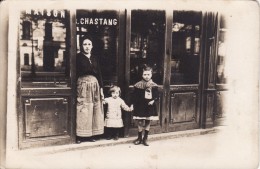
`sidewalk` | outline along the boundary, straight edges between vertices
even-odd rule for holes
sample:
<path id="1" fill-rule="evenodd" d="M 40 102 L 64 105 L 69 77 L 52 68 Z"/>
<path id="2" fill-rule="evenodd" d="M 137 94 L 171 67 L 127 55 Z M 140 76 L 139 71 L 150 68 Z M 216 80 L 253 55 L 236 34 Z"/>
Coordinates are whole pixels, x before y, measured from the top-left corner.
<path id="1" fill-rule="evenodd" d="M 13 152 L 7 159 L 7 168 L 24 168 L 28 169 L 31 168 L 35 169 L 42 168 L 50 168 L 75 169 L 79 168 L 90 169 L 107 169 L 109 168 L 114 169 L 118 168 L 122 169 L 127 168 L 131 169 L 138 168 L 164 168 L 171 165 L 176 166 L 183 164 L 175 161 L 179 155 L 185 156 L 185 150 L 196 156 L 196 147 L 200 149 L 197 143 L 203 145 L 202 151 L 209 152 L 211 148 L 208 151 L 206 145 L 214 141 L 219 129 L 217 128 L 212 128 L 210 129 L 200 129 L 167 133 L 153 135 L 149 135 L 149 142 L 150 146 L 136 145 L 132 143 L 135 137 L 127 138 L 121 138 L 117 141 L 111 140 L 100 140 L 96 142 L 86 142 L 79 144 L 74 144 L 68 145 L 37 148 Z M 186 159 L 184 156 L 179 159 L 181 161 Z M 158 162 L 163 163 L 158 166 Z M 179 150 L 183 148 L 183 152 Z"/>
<path id="2" fill-rule="evenodd" d="M 150 146 L 134 145 L 132 142 L 136 137 L 126 138 L 121 138 L 117 141 L 111 140 L 100 140 L 94 143 L 89 142 L 78 144 L 40 148 L 28 150 L 18 151 L 14 152 L 7 157 L 7 168 L 16 169 L 210 169 L 236 169 L 240 168 L 251 169 L 256 169 L 258 166 L 258 155 L 257 146 L 250 144 L 243 144 L 243 140 L 251 138 L 242 136 L 235 130 L 227 130 L 226 127 L 216 127 L 218 128 L 193 130 L 178 132 L 166 133 L 149 136 L 149 142 Z"/>
<path id="3" fill-rule="evenodd" d="M 133 144 L 133 140 L 137 139 L 135 137 L 131 137 L 127 138 L 120 138 L 116 141 L 112 139 L 113 140 L 110 140 L 102 139 L 95 142 L 83 142 L 80 144 L 73 144 L 65 145 L 53 146 L 45 147 L 30 149 L 19 151 L 19 153 L 23 153 L 36 154 L 38 155 L 43 154 L 41 155 L 48 154 L 59 153 L 68 151 L 83 150 L 92 148 L 101 147 L 113 146 L 121 144 Z M 214 133 L 219 129 L 215 128 L 211 128 L 209 129 L 199 129 L 182 131 L 174 132 L 149 135 L 149 141 L 163 140 L 167 139 L 171 139 L 183 137 L 189 137 L 198 135 L 202 135 L 212 133 Z"/>

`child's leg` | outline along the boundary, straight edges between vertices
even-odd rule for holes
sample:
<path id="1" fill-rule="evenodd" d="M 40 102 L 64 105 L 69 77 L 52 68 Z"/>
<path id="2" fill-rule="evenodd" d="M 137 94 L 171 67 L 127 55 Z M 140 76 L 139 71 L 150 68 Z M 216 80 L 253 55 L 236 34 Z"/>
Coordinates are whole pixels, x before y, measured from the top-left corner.
<path id="1" fill-rule="evenodd" d="M 138 132 L 142 132 L 143 128 L 143 120 L 138 120 Z"/>
<path id="2" fill-rule="evenodd" d="M 148 135 L 150 127 L 151 121 L 149 120 L 145 120 L 145 131 L 143 139 L 143 143 L 145 146 L 149 146 L 149 144 L 147 142 Z"/>
<path id="3" fill-rule="evenodd" d="M 107 139 L 110 140 L 112 136 L 112 131 L 113 129 L 109 127 L 107 127 Z"/>
<path id="4" fill-rule="evenodd" d="M 151 120 L 145 120 L 145 130 L 149 131 L 150 129 Z"/>
<path id="5" fill-rule="evenodd" d="M 141 144 L 142 142 L 142 136 L 143 124 L 143 120 L 138 120 L 138 137 L 134 142 L 135 145 Z"/>
<path id="6" fill-rule="evenodd" d="M 119 136 L 119 128 L 114 128 L 114 140 L 118 140 Z"/>

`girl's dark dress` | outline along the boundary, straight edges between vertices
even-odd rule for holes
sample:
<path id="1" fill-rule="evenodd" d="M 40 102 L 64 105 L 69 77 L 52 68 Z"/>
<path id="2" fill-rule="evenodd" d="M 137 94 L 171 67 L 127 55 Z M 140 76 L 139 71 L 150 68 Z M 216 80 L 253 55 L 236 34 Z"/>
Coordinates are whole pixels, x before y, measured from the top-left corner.
<path id="1" fill-rule="evenodd" d="M 156 83 L 155 83 L 151 80 L 147 82 L 143 80 L 140 81 L 134 85 L 134 89 L 133 100 L 134 108 L 133 119 L 137 119 L 154 120 L 159 120 L 156 105 L 154 101 L 153 105 L 148 105 L 149 102 L 153 100 L 156 101 L 158 100 L 158 87 Z"/>

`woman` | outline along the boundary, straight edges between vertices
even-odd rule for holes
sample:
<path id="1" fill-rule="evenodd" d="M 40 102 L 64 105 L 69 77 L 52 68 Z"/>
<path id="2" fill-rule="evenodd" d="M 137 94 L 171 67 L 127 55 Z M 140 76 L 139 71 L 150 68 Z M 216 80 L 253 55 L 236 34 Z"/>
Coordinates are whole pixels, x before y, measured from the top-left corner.
<path id="1" fill-rule="evenodd" d="M 97 57 L 92 55 L 91 50 L 92 52 L 93 45 L 91 37 L 83 37 L 81 43 L 80 42 L 81 48 L 81 52 L 77 54 L 76 62 L 77 84 L 77 107 L 76 126 L 77 144 L 81 143 L 81 141 L 86 140 L 94 142 L 95 140 L 93 136 L 103 134 L 104 132 L 104 115 L 102 107 L 102 102 L 100 102 L 104 99 L 103 88 L 103 84 L 102 79 L 99 62 Z"/>

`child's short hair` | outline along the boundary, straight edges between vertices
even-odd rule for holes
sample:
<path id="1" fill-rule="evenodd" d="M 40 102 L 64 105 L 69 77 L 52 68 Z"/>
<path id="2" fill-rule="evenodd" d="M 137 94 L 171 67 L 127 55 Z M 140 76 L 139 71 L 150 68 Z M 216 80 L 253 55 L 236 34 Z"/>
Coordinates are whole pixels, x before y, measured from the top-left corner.
<path id="1" fill-rule="evenodd" d="M 143 72 L 146 71 L 151 71 L 153 74 L 153 68 L 146 64 L 144 64 L 143 67 Z"/>
<path id="2" fill-rule="evenodd" d="M 121 91 L 120 87 L 116 86 L 117 85 L 112 85 L 109 90 L 109 92 L 110 96 L 112 92 L 118 91 L 119 93 L 119 97 L 121 95 Z"/>

